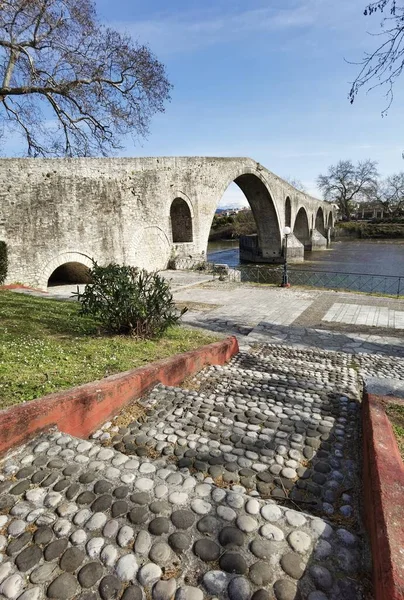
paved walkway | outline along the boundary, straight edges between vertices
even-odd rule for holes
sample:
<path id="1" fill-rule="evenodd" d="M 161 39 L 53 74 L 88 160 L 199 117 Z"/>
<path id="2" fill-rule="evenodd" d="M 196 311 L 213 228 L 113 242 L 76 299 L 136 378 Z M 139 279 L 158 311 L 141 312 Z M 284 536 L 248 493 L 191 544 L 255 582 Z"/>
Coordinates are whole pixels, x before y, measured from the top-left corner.
<path id="1" fill-rule="evenodd" d="M 199 600 L 212 597 L 231 600 L 362 600 L 368 578 L 368 550 L 361 523 L 359 487 L 359 413 L 360 379 L 344 354 L 302 351 L 277 345 L 258 347 L 248 353 L 240 353 L 226 366 L 207 369 L 182 389 L 159 386 L 142 402 L 144 418 L 134 421 L 130 408 L 95 433 L 92 440 L 80 440 L 58 432 L 42 435 L 7 459 L 3 464 L 0 487 L 0 592 L 6 599 L 31 600 L 110 599 Z"/>

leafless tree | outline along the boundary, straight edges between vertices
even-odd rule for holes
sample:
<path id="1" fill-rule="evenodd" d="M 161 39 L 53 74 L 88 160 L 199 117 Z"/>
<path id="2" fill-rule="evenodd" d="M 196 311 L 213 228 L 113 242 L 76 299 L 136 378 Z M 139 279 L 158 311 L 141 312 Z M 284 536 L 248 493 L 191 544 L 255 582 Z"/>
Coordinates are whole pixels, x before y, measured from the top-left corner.
<path id="1" fill-rule="evenodd" d="M 382 206 L 387 214 L 393 218 L 399 216 L 404 210 L 404 172 L 399 172 L 401 173 L 394 174 L 379 182 L 378 185 L 374 188 L 374 192 L 372 198 Z"/>
<path id="2" fill-rule="evenodd" d="M 361 87 L 366 85 L 370 89 L 379 86 L 387 86 L 387 105 L 382 114 L 387 112 L 393 100 L 393 85 L 404 69 L 404 5 L 395 0 L 378 0 L 367 5 L 364 11 L 364 16 L 371 16 L 378 13 L 382 13 L 381 32 L 372 35 L 377 38 L 378 44 L 375 50 L 365 53 L 362 60 L 358 63 L 361 67 L 358 75 L 352 84 L 349 94 L 350 103 L 353 103 Z"/>
<path id="3" fill-rule="evenodd" d="M 330 166 L 327 175 L 319 175 L 317 184 L 323 193 L 326 200 L 334 202 L 338 205 L 341 217 L 347 219 L 351 218 L 353 202 L 365 201 L 371 198 L 377 184 L 378 174 L 375 161 L 368 159 L 359 163 L 355 166 L 350 160 L 340 161 L 335 165 Z"/>
<path id="4" fill-rule="evenodd" d="M 164 67 L 146 46 L 137 44 L 128 36 L 101 25 L 97 19 L 93 0 L 0 0 L 0 123 L 7 131 L 11 128 L 22 133 L 26 141 L 29 156 L 86 156 L 106 153 L 122 146 L 122 136 L 130 132 L 137 138 L 146 136 L 151 117 L 156 113 L 164 111 L 164 102 L 169 99 L 170 87 Z"/>

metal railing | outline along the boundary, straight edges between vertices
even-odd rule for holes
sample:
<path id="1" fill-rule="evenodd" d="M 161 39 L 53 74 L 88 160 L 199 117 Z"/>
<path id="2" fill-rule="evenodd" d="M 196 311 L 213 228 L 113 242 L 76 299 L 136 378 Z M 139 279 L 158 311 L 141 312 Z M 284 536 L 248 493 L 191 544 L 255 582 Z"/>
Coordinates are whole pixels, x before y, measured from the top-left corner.
<path id="1" fill-rule="evenodd" d="M 362 292 L 370 294 L 380 294 L 398 297 L 404 296 L 404 276 L 397 276 L 351 273 L 328 271 L 318 271 L 289 267 L 288 271 L 289 283 L 292 285 Z M 247 265 L 243 265 L 232 268 L 226 272 L 223 268 L 219 269 L 209 262 L 207 271 L 231 281 L 251 282 L 265 284 L 281 285 L 283 267 L 274 267 Z"/>

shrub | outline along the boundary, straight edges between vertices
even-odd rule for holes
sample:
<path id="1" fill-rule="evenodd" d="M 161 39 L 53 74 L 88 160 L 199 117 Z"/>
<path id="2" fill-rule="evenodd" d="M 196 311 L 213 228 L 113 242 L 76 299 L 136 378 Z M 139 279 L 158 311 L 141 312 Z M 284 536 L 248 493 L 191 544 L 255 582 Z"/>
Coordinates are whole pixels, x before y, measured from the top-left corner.
<path id="1" fill-rule="evenodd" d="M 8 267 L 7 246 L 5 242 L 4 241 L 0 241 L 0 285 L 4 283 L 7 273 Z"/>
<path id="2" fill-rule="evenodd" d="M 82 294 L 78 291 L 74 295 L 81 304 L 80 314 L 90 315 L 101 323 L 104 328 L 113 333 L 131 335 L 141 338 L 152 338 L 159 337 L 171 326 L 177 323 L 181 316 L 187 309 L 183 309 L 180 313 L 176 310 L 169 284 L 157 273 L 151 273 L 128 266 L 123 266 L 111 263 L 107 266 L 103 267 L 94 262 L 89 274 L 93 283 L 87 285 Z"/>

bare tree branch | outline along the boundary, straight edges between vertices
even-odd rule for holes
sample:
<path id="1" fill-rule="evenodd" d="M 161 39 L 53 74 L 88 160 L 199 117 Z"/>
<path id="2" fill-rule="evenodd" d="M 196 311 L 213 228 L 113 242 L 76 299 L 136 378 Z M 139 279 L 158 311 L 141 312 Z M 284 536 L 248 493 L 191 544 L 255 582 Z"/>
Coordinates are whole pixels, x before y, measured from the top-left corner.
<path id="1" fill-rule="evenodd" d="M 107 153 L 120 147 L 122 136 L 131 133 L 135 138 L 145 136 L 152 116 L 158 112 L 163 112 L 165 102 L 169 100 L 170 86 L 163 66 L 146 46 L 135 43 L 127 36 L 100 25 L 96 18 L 94 0 L 0 0 L 0 126 L 12 127 L 25 137 L 28 155 L 55 156 L 59 155 L 84 156 Z"/>
<path id="2" fill-rule="evenodd" d="M 381 115 L 386 114 L 394 99 L 393 88 L 395 83 L 402 73 L 404 68 L 404 5 L 399 5 L 397 0 L 378 0 L 367 5 L 364 11 L 364 16 L 370 16 L 379 13 L 383 14 L 381 25 L 382 31 L 377 34 L 371 34 L 375 38 L 384 40 L 371 52 L 365 52 L 361 61 L 354 63 L 360 66 L 359 72 L 351 86 L 349 93 L 349 99 L 352 104 L 362 86 L 367 86 L 369 91 L 377 87 L 387 87 L 386 95 L 387 104 Z"/>

